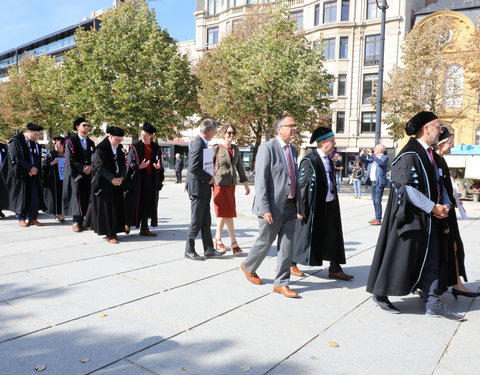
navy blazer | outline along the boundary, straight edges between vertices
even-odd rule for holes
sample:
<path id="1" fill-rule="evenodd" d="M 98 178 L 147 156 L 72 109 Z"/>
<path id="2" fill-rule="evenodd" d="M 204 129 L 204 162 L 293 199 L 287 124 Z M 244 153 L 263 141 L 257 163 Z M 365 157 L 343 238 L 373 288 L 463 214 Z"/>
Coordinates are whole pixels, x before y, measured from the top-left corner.
<path id="1" fill-rule="evenodd" d="M 387 184 L 387 180 L 386 176 L 389 158 L 385 154 L 378 157 L 374 154 L 370 158 L 366 158 L 361 156 L 359 158 L 360 163 L 366 164 L 368 165 L 367 170 L 367 177 L 365 183 L 367 185 L 371 184 L 370 177 L 370 173 L 373 162 L 376 162 L 377 166 L 376 173 L 376 184 L 380 187 L 385 187 Z"/>

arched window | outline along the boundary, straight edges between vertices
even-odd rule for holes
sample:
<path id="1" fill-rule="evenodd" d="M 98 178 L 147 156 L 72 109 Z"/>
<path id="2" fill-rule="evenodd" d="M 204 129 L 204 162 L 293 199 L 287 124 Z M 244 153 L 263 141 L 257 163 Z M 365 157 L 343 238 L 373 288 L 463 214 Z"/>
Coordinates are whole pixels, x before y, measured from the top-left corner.
<path id="1" fill-rule="evenodd" d="M 463 67 L 457 64 L 453 64 L 448 67 L 446 72 L 445 87 L 444 86 L 443 105 L 445 107 L 453 107 L 458 108 L 462 106 L 463 96 L 463 85 L 464 81 L 463 72 Z"/>

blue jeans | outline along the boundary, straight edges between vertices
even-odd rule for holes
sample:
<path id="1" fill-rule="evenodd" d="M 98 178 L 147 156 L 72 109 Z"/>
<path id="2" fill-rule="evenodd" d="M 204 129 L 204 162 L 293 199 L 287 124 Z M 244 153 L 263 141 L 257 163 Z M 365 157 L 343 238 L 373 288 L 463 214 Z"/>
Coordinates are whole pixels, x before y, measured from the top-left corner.
<path id="1" fill-rule="evenodd" d="M 372 189 L 372 199 L 374 204 L 375 214 L 376 220 L 381 221 L 382 219 L 382 205 L 381 205 L 384 189 L 384 187 L 379 187 L 377 183 L 372 183 L 371 187 Z"/>
<path id="2" fill-rule="evenodd" d="M 361 197 L 361 179 L 354 179 L 353 182 L 354 191 L 354 195 L 358 197 Z"/>
<path id="3" fill-rule="evenodd" d="M 337 192 L 340 192 L 340 173 L 336 172 L 335 174 L 337 187 Z"/>

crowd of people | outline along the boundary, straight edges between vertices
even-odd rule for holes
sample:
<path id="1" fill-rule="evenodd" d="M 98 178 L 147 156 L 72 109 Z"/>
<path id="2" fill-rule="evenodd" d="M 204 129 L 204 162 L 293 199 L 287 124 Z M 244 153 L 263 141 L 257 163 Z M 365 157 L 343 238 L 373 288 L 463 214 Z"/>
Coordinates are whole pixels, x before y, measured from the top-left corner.
<path id="1" fill-rule="evenodd" d="M 373 152 L 363 151 L 352 172 L 356 197 L 361 197 L 361 179 L 366 176 L 371 182 L 375 214 L 370 224 L 381 226 L 366 290 L 373 294 L 372 300 L 383 310 L 393 313 L 400 312 L 387 297 L 417 293 L 425 300 L 427 316 L 459 320 L 462 316 L 446 309 L 439 297 L 452 285 L 452 294 L 473 297 L 480 295 L 468 289 L 462 282 L 460 276 L 466 280 L 465 257 L 454 208 L 461 204 L 455 195 L 448 168 L 444 157 L 453 145 L 452 134 L 432 112 L 420 112 L 406 124 L 406 134 L 411 138 L 391 164 L 391 188 L 383 221 L 381 203 L 386 181 L 388 161 L 383 144 L 376 145 Z M 113 126 L 107 129 L 108 135 L 97 146 L 88 138 L 89 124 L 83 117 L 74 122 L 75 135 L 66 140 L 62 137 L 54 138 L 54 149 L 42 159 L 37 140 L 42 127 L 29 123 L 24 133 L 20 133 L 9 141 L 7 150 L 0 148 L 3 163 L 0 190 L 0 208 L 7 208 L 15 213 L 20 226 L 44 225 L 38 221 L 38 209 L 45 209 L 63 223 L 67 214 L 73 217 L 72 231 L 79 232 L 90 229 L 106 238 L 109 243 L 118 243 L 117 233 L 130 233 L 131 227 L 140 228 L 140 235 L 154 237 L 148 225 L 156 226 L 158 198 L 164 179 L 161 150 L 154 140 L 156 129 L 149 123 L 143 125 L 141 139 L 130 147 L 126 159 L 122 144 L 124 130 Z M 312 132 L 310 142 L 317 147 L 298 162 L 298 152 L 292 144 L 297 132 L 297 124 L 291 115 L 281 115 L 273 122 L 276 136 L 259 146 L 255 166 L 255 193 L 252 212 L 258 219 L 258 236 L 240 266 L 248 281 L 258 285 L 264 283 L 256 272 L 277 239 L 277 266 L 272 290 L 287 297 L 297 297 L 298 293 L 289 287 L 290 275 L 304 276 L 298 265 L 320 266 L 329 261 L 328 278 L 349 281 L 355 277 L 345 272 L 342 267 L 346 262 L 339 197 L 338 161 L 331 157 L 336 145 L 334 132 L 329 127 L 319 127 Z M 234 256 L 244 253 L 236 240 L 233 221 L 236 216 L 235 190 L 238 181 L 244 185 L 246 195 L 250 190 L 238 147 L 233 143 L 237 132 L 235 125 L 227 124 L 221 128 L 221 142 L 209 149 L 208 144 L 217 133 L 217 123 L 208 117 L 201 122 L 198 135 L 190 145 L 186 187 L 191 204 L 191 217 L 185 248 L 185 258 L 196 261 L 223 256 L 228 249 L 221 239 L 225 225 L 230 237 L 230 247 Z M 212 196 L 217 219 L 216 234 L 212 237 L 210 205 Z M 203 246 L 203 257 L 195 249 L 195 239 L 200 232 Z M 182 163 L 175 162 L 177 183 L 181 182 Z"/>

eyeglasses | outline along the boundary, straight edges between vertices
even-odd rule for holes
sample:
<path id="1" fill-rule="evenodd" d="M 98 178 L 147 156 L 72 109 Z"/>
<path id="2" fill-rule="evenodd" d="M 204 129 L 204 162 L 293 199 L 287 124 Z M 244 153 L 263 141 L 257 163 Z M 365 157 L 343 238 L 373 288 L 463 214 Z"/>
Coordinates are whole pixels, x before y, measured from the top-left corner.
<path id="1" fill-rule="evenodd" d="M 282 127 L 297 128 L 297 124 L 293 123 L 295 124 L 292 124 L 282 125 Z"/>
<path id="2" fill-rule="evenodd" d="M 228 131 L 226 133 L 227 135 L 231 135 L 235 136 L 236 134 L 236 132 Z"/>
<path id="3" fill-rule="evenodd" d="M 120 137 L 120 139 L 117 138 L 117 136 L 113 136 L 113 137 L 116 141 L 121 142 L 123 141 L 123 137 Z"/>
<path id="4" fill-rule="evenodd" d="M 81 126 L 86 127 L 90 127 L 90 124 L 86 123 L 82 123 Z"/>

